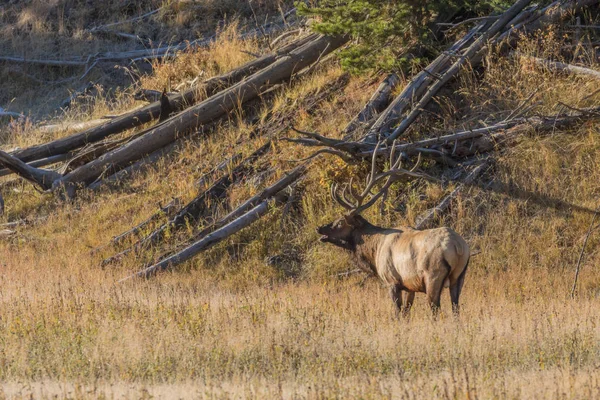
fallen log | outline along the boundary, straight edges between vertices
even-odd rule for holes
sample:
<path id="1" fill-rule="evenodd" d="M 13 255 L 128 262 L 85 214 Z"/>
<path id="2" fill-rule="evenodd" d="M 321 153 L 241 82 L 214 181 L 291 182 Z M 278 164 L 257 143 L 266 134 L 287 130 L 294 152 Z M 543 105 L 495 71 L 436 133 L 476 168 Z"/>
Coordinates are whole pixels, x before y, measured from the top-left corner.
<path id="1" fill-rule="evenodd" d="M 39 160 L 36 160 L 26 164 L 34 168 L 38 168 L 44 166 L 55 164 L 69 159 L 74 155 L 70 153 L 65 154 L 61 154 Z M 6 168 L 0 170 L 0 177 L 9 175 L 15 172 L 10 169 Z"/>
<path id="2" fill-rule="evenodd" d="M 460 193 L 465 187 L 471 184 L 482 174 L 486 171 L 490 162 L 489 158 L 478 165 L 461 181 L 459 185 L 436 206 L 417 218 L 415 228 L 420 230 L 425 228 L 438 216 L 447 210 L 452 202 Z"/>
<path id="3" fill-rule="evenodd" d="M 309 112 L 315 109 L 322 101 L 343 88 L 348 83 L 348 76 L 344 74 L 315 93 L 304 98 L 300 104 L 294 104 L 292 116 L 284 108 L 270 116 L 267 121 L 256 126 L 249 135 L 250 137 L 265 136 L 270 140 L 286 129 L 286 125 L 289 121 L 294 119 L 299 110 Z M 224 190 L 244 177 L 242 171 L 232 167 L 242 156 L 237 154 L 222 162 L 212 170 L 200 178 L 197 185 L 203 191 L 185 207 L 190 219 L 199 220 L 201 216 L 199 212 L 204 211 L 203 207 L 192 208 L 192 204 L 205 196 L 205 186 L 217 171 L 232 170 L 231 177 L 236 179 L 231 179 L 226 176 L 221 177 L 214 185 L 218 185 Z M 165 229 L 171 230 L 183 225 L 171 225 L 165 224 L 152 233 L 129 248 L 114 256 L 104 260 L 103 265 L 110 263 L 139 248 L 147 243 L 155 243 L 161 240 Z M 257 161 L 258 157 L 250 157 L 238 165 L 249 165 Z M 259 157 L 267 154 L 265 145 L 259 151 Z M 119 175 L 131 167 L 119 171 L 115 176 Z M 91 185 L 90 188 L 94 188 L 103 181 Z M 192 211 L 199 213 L 192 215 Z"/>
<path id="4" fill-rule="evenodd" d="M 120 283 L 133 278 L 140 277 L 149 278 L 161 271 L 167 270 L 190 259 L 199 253 L 210 248 L 215 245 L 234 234 L 247 227 L 258 220 L 269 211 L 271 200 L 265 200 L 248 212 L 236 220 L 215 231 L 192 245 L 168 258 L 137 273 L 121 280 Z M 285 201 L 285 195 L 280 195 L 274 201 L 280 203 Z"/>
<path id="5" fill-rule="evenodd" d="M 568 73 L 569 74 L 579 75 L 589 77 L 600 80 L 600 71 L 598 71 L 588 68 L 577 66 L 571 64 L 548 60 L 532 56 L 523 55 L 519 54 L 518 56 L 522 58 L 532 62 L 538 66 L 546 68 L 551 71 Z"/>
<path id="6" fill-rule="evenodd" d="M 543 9 L 538 11 L 536 7 L 532 7 L 521 12 L 504 25 L 510 28 L 493 38 L 492 43 L 499 44 L 503 47 L 513 46 L 521 33 L 538 30 L 545 26 L 564 19 L 573 13 L 578 12 L 585 8 L 597 4 L 599 0 L 569 0 L 565 1 L 556 1 Z M 376 143 L 379 134 L 384 133 L 393 125 L 404 111 L 409 103 L 419 98 L 432 81 L 431 76 L 437 79 L 436 84 L 441 87 L 440 79 L 452 78 L 447 75 L 439 75 L 439 63 L 437 69 L 435 63 L 439 58 L 413 79 L 407 87 L 390 105 L 386 111 L 382 113 L 365 138 L 366 142 Z M 413 109 L 414 115 L 409 114 L 395 130 L 393 136 L 397 137 L 404 132 L 416 117 L 420 114 L 421 110 L 430 99 L 423 99 Z M 487 51 L 486 46 L 481 46 L 477 54 L 472 54 L 470 60 L 473 65 L 479 64 Z M 468 41 L 470 34 L 474 34 L 477 30 L 481 32 L 490 30 L 481 25 L 472 30 L 462 41 Z M 465 60 L 466 54 L 462 54 L 458 61 Z M 430 80 L 423 82 L 427 76 Z M 486 19 L 488 24 L 493 20 Z M 493 18 L 498 22 L 498 18 Z"/>
<path id="7" fill-rule="evenodd" d="M 388 156 L 392 149 L 397 153 L 406 153 L 410 154 L 411 150 L 442 145 L 447 146 L 451 154 L 456 153 L 456 142 L 464 141 L 472 139 L 484 139 L 486 144 L 482 143 L 472 146 L 482 153 L 489 151 L 494 147 L 511 140 L 519 135 L 532 130 L 539 132 L 544 132 L 569 127 L 588 120 L 600 120 L 600 107 L 581 109 L 577 112 L 570 115 L 566 114 L 559 114 L 552 116 L 541 116 L 515 119 L 480 128 L 439 136 L 410 143 L 404 143 L 386 147 L 380 147 L 377 151 L 378 156 Z M 366 151 L 359 154 L 362 158 L 373 155 L 373 151 Z M 473 156 L 473 152 L 463 152 L 462 157 Z"/>
<path id="8" fill-rule="evenodd" d="M 519 118 L 507 121 L 503 121 L 493 125 L 480 128 L 472 129 L 435 137 L 414 142 L 400 144 L 389 146 L 380 146 L 376 151 L 376 155 L 389 155 L 392 149 L 397 152 L 412 155 L 417 153 L 426 148 L 447 143 L 467 140 L 480 137 L 493 132 L 509 128 L 525 121 L 524 119 Z M 364 159 L 371 158 L 374 151 L 370 145 L 364 143 L 350 142 L 325 137 L 314 133 L 295 130 L 310 139 L 299 139 L 283 138 L 282 140 L 298 143 L 306 146 L 319 147 L 329 147 L 336 151 L 328 151 L 332 154 L 337 155 L 346 160 L 344 153 L 340 154 L 339 150 L 344 151 L 358 159 Z"/>
<path id="9" fill-rule="evenodd" d="M 181 148 L 182 140 L 179 140 L 156 151 L 127 167 L 113 174 L 106 177 L 101 177 L 87 187 L 91 190 L 96 190 L 105 185 L 118 184 L 125 181 L 136 173 L 138 173 L 149 167 L 162 158 Z"/>
<path id="10" fill-rule="evenodd" d="M 93 120 L 81 122 L 67 123 L 44 125 L 42 125 L 37 128 L 40 132 L 47 134 L 52 134 L 63 131 L 70 130 L 82 130 L 87 129 L 101 125 L 108 122 L 113 118 L 102 118 Z"/>
<path id="11" fill-rule="evenodd" d="M 194 241 L 202 238 L 211 232 L 238 218 L 261 202 L 273 196 L 284 188 L 296 183 L 307 172 L 308 164 L 303 164 L 288 172 L 274 184 L 266 188 L 257 194 L 248 199 L 234 210 L 218 221 L 201 230 L 198 234 L 194 236 Z"/>
<path id="12" fill-rule="evenodd" d="M 444 74 L 436 80 L 409 113 L 386 139 L 386 143 L 392 144 L 394 140 L 401 136 L 420 114 L 424 108 L 443 86 L 451 80 L 461 69 L 465 65 L 474 57 L 478 55 L 479 51 L 483 48 L 487 41 L 497 34 L 522 11 L 532 0 L 519 0 L 514 4 L 497 19 L 493 22 L 492 26 L 475 39 L 475 40 Z"/>
<path id="13" fill-rule="evenodd" d="M 194 220 L 199 218 L 208 205 L 209 201 L 223 197 L 231 184 L 237 182 L 241 179 L 257 169 L 253 164 L 261 157 L 269 152 L 272 146 L 270 141 L 258 149 L 244 160 L 228 174 L 224 175 L 206 190 L 202 192 L 186 205 L 171 219 L 144 238 L 134 244 L 130 247 L 113 256 L 102 261 L 102 267 L 121 259 L 132 251 L 136 251 L 148 245 L 154 244 L 160 241 L 168 230 L 176 229 L 185 225 L 190 219 Z"/>
<path id="14" fill-rule="evenodd" d="M 279 204 L 284 203 L 288 196 L 283 190 L 298 180 L 305 172 L 305 166 L 299 166 L 288 175 L 281 179 L 276 183 L 263 191 L 260 196 L 255 196 L 257 202 L 260 198 L 264 198 L 250 210 L 244 212 L 240 210 L 254 204 L 249 201 L 245 202 L 242 206 L 215 224 L 215 227 L 221 226 L 189 246 L 154 265 L 148 267 L 143 270 L 120 281 L 121 282 L 136 277 L 141 277 L 148 278 L 154 275 L 158 272 L 172 268 L 186 261 L 252 224 L 258 220 L 269 211 L 271 204 Z M 235 215 L 237 218 L 233 219 Z"/>
<path id="15" fill-rule="evenodd" d="M 6 56 L 0 56 L 0 61 L 7 62 L 19 63 L 28 64 L 34 64 L 63 67 L 67 66 L 71 67 L 86 66 L 87 62 L 83 60 L 79 61 L 60 60 L 46 59 L 30 59 L 18 57 Z"/>
<path id="16" fill-rule="evenodd" d="M 70 136 L 46 143 L 13 152 L 12 155 L 26 162 L 69 152 L 86 144 L 100 141 L 107 137 L 141 125 L 149 122 L 159 117 L 161 105 L 159 101 L 113 119 L 104 124 Z M 308 35 L 307 37 L 301 38 L 276 52 L 252 61 L 223 75 L 209 79 L 201 85 L 189 89 L 169 99 L 174 112 L 180 111 L 197 102 L 206 96 L 210 97 L 219 91 L 242 80 L 246 76 L 266 67 L 293 50 L 316 38 L 316 35 Z"/>
<path id="17" fill-rule="evenodd" d="M 368 122 L 372 120 L 377 114 L 385 109 L 389 103 L 392 92 L 401 80 L 396 74 L 389 74 L 384 80 L 373 94 L 365 106 L 351 122 L 346 127 L 342 132 L 347 135 L 360 129 L 366 127 Z"/>
<path id="18" fill-rule="evenodd" d="M 43 191 L 50 189 L 55 180 L 60 179 L 61 175 L 54 171 L 41 169 L 32 167 L 20 160 L 3 151 L 0 151 L 0 162 L 6 167 L 25 179 L 39 186 Z"/>
<path id="19" fill-rule="evenodd" d="M 319 151 L 323 153 L 331 153 L 339 156 L 348 162 L 355 159 L 358 153 L 363 157 L 369 157 L 375 144 L 388 127 L 394 124 L 399 116 L 405 109 L 412 97 L 418 98 L 433 80 L 433 78 L 437 79 L 434 84 L 394 131 L 387 139 L 387 145 L 392 144 L 395 138 L 404 133 L 437 91 L 443 86 L 442 79 L 446 81 L 450 79 L 448 73 L 449 69 L 442 75 L 432 73 L 431 70 L 442 61 L 442 55 L 416 76 L 413 80 L 379 117 L 362 141 L 370 146 L 367 151 L 360 143 L 325 138 L 319 135 L 311 134 L 309 139 L 292 139 L 291 141 L 310 146 L 324 146 L 332 148 Z M 507 24 L 510 28 L 493 38 L 492 43 L 503 46 L 514 45 L 519 33 L 537 30 L 544 26 L 564 19 L 573 12 L 578 12 L 598 2 L 598 0 L 568 0 L 564 2 L 556 1 L 540 11 L 534 7 L 521 11 Z M 473 52 L 477 46 L 481 49 L 471 56 L 473 65 L 480 62 L 486 50 L 481 36 L 475 43 L 471 44 L 467 50 Z M 475 28 L 452 47 L 459 47 L 461 43 L 468 43 L 470 37 L 480 30 L 481 26 Z M 447 54 L 453 54 L 460 59 L 452 65 L 454 67 L 465 59 L 466 53 L 461 55 L 448 51 Z M 500 18 L 496 18 L 496 23 L 500 23 Z M 378 151 L 386 152 L 385 147 Z M 342 152 L 348 153 L 349 157 L 345 156 Z M 433 76 L 429 81 L 424 79 Z M 475 46 L 478 41 L 481 45 Z M 507 16 L 508 11 L 502 15 Z M 512 8 L 517 7 L 516 3 Z"/>
<path id="20" fill-rule="evenodd" d="M 283 56 L 268 67 L 258 72 L 230 88 L 219 93 L 175 116 L 166 121 L 142 136 L 115 150 L 71 172 L 55 183 L 55 188 L 59 189 L 64 187 L 68 196 L 74 196 L 77 189 L 92 182 L 107 169 L 118 170 L 154 151 L 165 146 L 198 126 L 215 120 L 239 105 L 255 98 L 270 87 L 288 79 L 295 73 L 310 65 L 323 55 L 331 52 L 347 42 L 348 38 L 321 36 L 321 37 Z"/>
<path id="21" fill-rule="evenodd" d="M 393 147 L 397 153 L 410 153 L 414 149 L 431 147 L 437 145 L 457 142 L 481 137 L 487 134 L 507 129 L 523 123 L 530 127 L 531 125 L 526 119 L 521 118 L 502 122 L 493 125 L 480 128 L 472 129 L 435 137 L 414 142 L 398 144 L 394 146 L 381 147 L 377 150 L 377 154 L 385 156 L 389 154 Z M 369 157 L 373 155 L 373 151 L 363 151 L 357 155 L 363 158 Z"/>
<path id="22" fill-rule="evenodd" d="M 380 134 L 388 131 L 404 113 L 410 104 L 421 97 L 427 88 L 442 71 L 447 68 L 453 57 L 459 56 L 461 50 L 470 44 L 478 33 L 486 27 L 486 23 L 481 23 L 472 29 L 464 36 L 456 42 L 445 52 L 441 54 L 425 68 L 411 80 L 403 90 L 378 117 L 363 139 L 364 142 L 375 144 L 379 139 Z"/>

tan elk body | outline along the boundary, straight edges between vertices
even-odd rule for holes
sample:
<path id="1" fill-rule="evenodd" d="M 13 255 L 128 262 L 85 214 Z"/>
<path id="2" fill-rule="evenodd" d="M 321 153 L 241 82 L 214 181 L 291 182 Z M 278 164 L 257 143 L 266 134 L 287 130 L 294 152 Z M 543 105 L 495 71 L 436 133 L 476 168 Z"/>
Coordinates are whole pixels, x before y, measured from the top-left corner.
<path id="1" fill-rule="evenodd" d="M 349 250 L 361 268 L 376 275 L 390 286 L 391 296 L 398 309 L 405 313 L 410 309 L 416 292 L 425 292 L 434 313 L 439 309 L 441 293 L 444 287 L 449 287 L 453 310 L 458 313 L 458 304 L 470 255 L 470 248 L 463 238 L 451 229 L 445 227 L 426 230 L 420 230 L 404 227 L 390 229 L 374 226 L 359 214 L 375 203 L 399 178 L 406 177 L 424 178 L 431 180 L 437 179 L 416 171 L 420 163 L 420 157 L 411 171 L 401 168 L 402 157 L 394 158 L 395 143 L 392 147 L 389 170 L 376 175 L 376 157 L 380 142 L 373 153 L 371 172 L 368 176 L 365 189 L 359 195 L 354 189 L 352 179 L 339 196 L 336 184 L 331 187 L 332 198 L 350 212 L 332 223 L 317 228 L 321 240 Z M 373 187 L 385 179 L 382 190 L 372 194 Z M 348 200 L 346 189 L 349 194 L 355 201 Z M 404 305 L 402 298 L 402 292 L 406 292 Z"/>
<path id="2" fill-rule="evenodd" d="M 317 230 L 322 236 L 321 241 L 331 243 L 350 251 L 360 268 L 376 275 L 391 288 L 391 295 L 399 310 L 406 313 L 412 304 L 415 292 L 425 292 L 433 309 L 439 309 L 442 289 L 449 286 L 453 309 L 458 312 L 458 303 L 470 255 L 469 247 L 462 237 L 451 229 L 446 227 L 419 231 L 405 226 L 391 229 L 374 226 L 359 215 L 354 216 L 350 215 L 341 218 L 333 223 L 321 227 Z M 404 305 L 401 298 L 401 291 L 407 292 Z"/>

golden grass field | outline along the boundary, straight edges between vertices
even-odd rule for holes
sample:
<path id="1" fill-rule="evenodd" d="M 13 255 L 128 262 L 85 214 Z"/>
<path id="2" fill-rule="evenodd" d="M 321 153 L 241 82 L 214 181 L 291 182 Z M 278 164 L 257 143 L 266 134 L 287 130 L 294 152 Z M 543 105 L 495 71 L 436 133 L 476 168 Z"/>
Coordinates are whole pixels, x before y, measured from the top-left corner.
<path id="1" fill-rule="evenodd" d="M 167 244 L 103 269 L 99 263 L 117 250 L 106 246 L 111 238 L 143 220 L 176 195 L 188 201 L 196 194 L 195 180 L 214 165 L 238 151 L 248 154 L 265 142 L 265 137 L 248 138 L 250 128 L 241 110 L 207 136 L 191 141 L 181 151 L 121 186 L 85 192 L 74 202 L 64 203 L 13 177 L 0 178 L 0 189 L 7 205 L 0 224 L 26 217 L 33 223 L 15 228 L 18 233 L 0 240 L 0 399 L 205 398 L 520 399 L 600 399 L 600 231 L 591 231 L 575 298 L 570 298 L 575 266 L 595 209 L 600 205 L 600 124 L 589 123 L 543 136 L 530 132 L 514 147 L 497 152 L 493 167 L 479 183 L 464 191 L 448 213 L 435 223 L 455 228 L 479 254 L 472 258 L 464 287 L 460 318 L 452 316 L 448 292 L 443 292 L 441 317 L 435 321 L 420 294 L 409 319 L 397 319 L 387 289 L 374 279 L 364 280 L 362 275 L 338 276 L 354 267 L 344 252 L 317 242 L 316 227 L 342 214 L 328 196 L 328 182 L 364 173 L 365 168 L 348 166 L 333 158 L 319 159 L 304 183 L 299 215 L 286 215 L 278 208 L 258 223 L 179 268 L 150 280 L 116 282 L 191 234 L 196 227 L 169 236 Z M 600 81 L 546 72 L 523 61 L 488 56 L 485 72 L 466 70 L 413 129 L 412 138 L 503 119 L 534 91 L 531 103 L 540 102 L 531 114 L 554 114 L 560 110 L 559 102 L 583 108 L 600 103 Z M 238 50 L 261 51 L 256 42 L 237 41 L 235 24 L 215 46 L 156 64 L 154 74 L 142 79 L 141 86 L 160 90 L 170 78 L 173 84 L 202 70 L 206 78 L 237 66 L 252 57 Z M 312 111 L 298 110 L 295 125 L 338 138 L 340 129 L 356 114 L 377 86 L 381 77 L 351 77 L 346 87 Z M 413 225 L 418 214 L 432 207 L 453 188 L 424 183 L 411 187 L 394 187 L 381 214 L 376 206 L 365 215 L 380 225 Z M 330 59 L 302 80 L 280 90 L 259 114 L 265 118 L 267 109 L 289 111 L 343 73 L 335 61 Z M 52 140 L 33 126 L 8 127 L 5 123 L 0 132 L 2 149 Z M 123 112 L 137 105 L 126 90 L 109 106 L 98 101 L 90 112 L 75 108 L 63 117 L 68 120 L 94 119 L 108 112 Z M 259 185 L 264 187 L 296 164 L 289 161 L 310 154 L 307 149 L 279 141 L 272 162 L 275 172 Z M 519 46 L 522 53 L 552 56 L 568 39 L 551 30 Z M 260 189 L 245 181 L 229 192 L 228 205 L 235 206 Z M 267 265 L 264 258 L 276 254 L 295 254 L 285 265 Z M 587 55 L 592 68 L 600 68 L 593 55 Z M 440 175 L 439 167 L 431 163 L 429 173 Z M 215 217 L 228 210 L 215 206 Z M 403 212 L 392 211 L 403 203 Z"/>

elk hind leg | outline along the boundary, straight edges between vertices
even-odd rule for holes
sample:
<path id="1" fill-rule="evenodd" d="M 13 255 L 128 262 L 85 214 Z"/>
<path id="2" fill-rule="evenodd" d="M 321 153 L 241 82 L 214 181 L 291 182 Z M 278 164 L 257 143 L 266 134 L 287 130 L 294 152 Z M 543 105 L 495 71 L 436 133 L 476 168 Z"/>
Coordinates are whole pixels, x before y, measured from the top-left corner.
<path id="1" fill-rule="evenodd" d="M 467 264 L 455 283 L 450 288 L 450 295 L 452 304 L 452 308 L 455 315 L 459 315 L 459 299 L 462 289 L 469 261 L 467 261 Z"/>
<path id="2" fill-rule="evenodd" d="M 436 318 L 439 312 L 440 308 L 441 291 L 442 291 L 446 277 L 446 276 L 436 278 L 429 280 L 426 284 L 426 292 L 427 296 L 434 318 Z"/>

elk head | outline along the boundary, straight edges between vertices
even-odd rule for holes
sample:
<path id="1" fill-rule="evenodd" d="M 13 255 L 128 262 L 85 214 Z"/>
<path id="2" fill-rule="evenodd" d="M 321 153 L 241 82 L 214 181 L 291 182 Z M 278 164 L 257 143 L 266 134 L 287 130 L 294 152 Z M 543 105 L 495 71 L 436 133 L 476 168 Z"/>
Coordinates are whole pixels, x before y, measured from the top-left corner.
<path id="1" fill-rule="evenodd" d="M 319 239 L 321 242 L 330 243 L 343 248 L 350 250 L 354 247 L 354 234 L 356 230 L 365 226 L 368 222 L 360 215 L 345 215 L 335 221 L 317 228 L 317 233 L 323 236 Z"/>
<path id="2" fill-rule="evenodd" d="M 318 227 L 317 231 L 321 236 L 320 241 L 330 243 L 348 249 L 352 249 L 354 245 L 354 238 L 357 231 L 361 231 L 370 225 L 367 220 L 362 217 L 360 213 L 372 206 L 378 199 L 386 193 L 392 184 L 405 177 L 425 178 L 431 180 L 437 180 L 428 175 L 416 171 L 421 161 L 420 153 L 416 163 L 410 170 L 402 169 L 402 157 L 395 158 L 395 142 L 390 152 L 389 170 L 376 174 L 376 160 L 381 142 L 374 149 L 371 164 L 371 171 L 367 178 L 365 188 L 360 194 L 355 190 L 352 179 L 340 192 L 336 184 L 331 185 L 331 195 L 334 200 L 349 211 L 344 215 L 332 223 Z M 385 179 L 385 182 L 379 191 L 373 193 L 373 188 Z"/>

